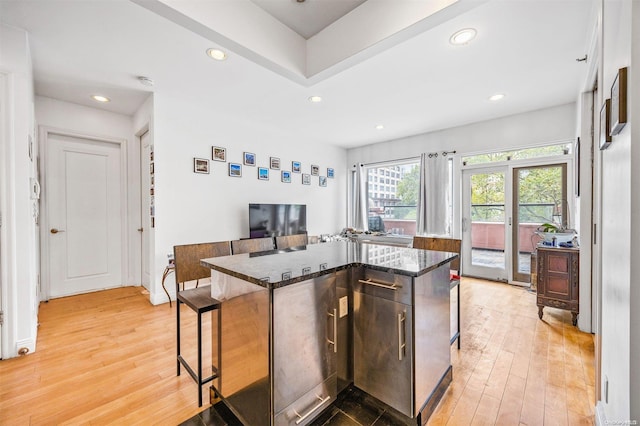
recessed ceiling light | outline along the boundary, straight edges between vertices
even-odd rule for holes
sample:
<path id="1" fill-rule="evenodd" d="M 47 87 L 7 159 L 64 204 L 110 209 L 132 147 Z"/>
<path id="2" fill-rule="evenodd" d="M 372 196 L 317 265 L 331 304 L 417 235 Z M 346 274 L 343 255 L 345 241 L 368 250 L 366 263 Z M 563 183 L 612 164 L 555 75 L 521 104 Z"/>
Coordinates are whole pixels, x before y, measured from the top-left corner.
<path id="1" fill-rule="evenodd" d="M 377 124 L 375 128 L 378 130 L 382 130 L 384 129 L 384 125 L 380 124 L 378 126 Z"/>
<path id="2" fill-rule="evenodd" d="M 207 55 L 213 59 L 215 60 L 222 61 L 226 59 L 227 58 L 227 54 L 223 51 L 219 49 L 215 48 L 211 48 L 207 50 Z"/>
<path id="3" fill-rule="evenodd" d="M 490 102 L 491 101 L 495 101 L 502 100 L 505 96 L 504 94 L 498 93 L 500 94 L 495 94 L 489 97 Z"/>
<path id="4" fill-rule="evenodd" d="M 453 34 L 450 38 L 450 43 L 454 45 L 463 45 L 468 43 L 476 37 L 477 33 L 476 29 L 470 28 L 467 28 L 460 30 Z"/>
<path id="5" fill-rule="evenodd" d="M 318 103 L 322 101 L 322 97 L 318 96 L 311 96 L 307 99 L 311 102 L 314 103 Z"/>
<path id="6" fill-rule="evenodd" d="M 109 102 L 110 102 L 110 99 L 104 96 L 100 95 L 93 95 L 90 97 L 96 101 L 104 103 Z"/>

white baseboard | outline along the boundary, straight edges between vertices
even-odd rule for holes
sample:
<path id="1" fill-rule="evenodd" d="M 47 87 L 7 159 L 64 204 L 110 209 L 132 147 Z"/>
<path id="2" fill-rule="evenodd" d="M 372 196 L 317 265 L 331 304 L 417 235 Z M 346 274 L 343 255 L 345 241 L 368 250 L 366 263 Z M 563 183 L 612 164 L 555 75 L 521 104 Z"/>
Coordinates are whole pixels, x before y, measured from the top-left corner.
<path id="1" fill-rule="evenodd" d="M 169 298 L 168 300 L 167 295 L 163 290 L 154 293 L 150 292 L 150 303 L 155 306 L 156 305 L 164 304 L 169 302 Z M 169 293 L 172 301 L 175 301 L 175 295 L 170 292 Z"/>
<path id="2" fill-rule="evenodd" d="M 596 426 L 603 426 L 607 425 L 606 417 L 604 411 L 604 409 L 602 401 L 597 401 L 597 403 L 595 409 L 595 422 Z"/>

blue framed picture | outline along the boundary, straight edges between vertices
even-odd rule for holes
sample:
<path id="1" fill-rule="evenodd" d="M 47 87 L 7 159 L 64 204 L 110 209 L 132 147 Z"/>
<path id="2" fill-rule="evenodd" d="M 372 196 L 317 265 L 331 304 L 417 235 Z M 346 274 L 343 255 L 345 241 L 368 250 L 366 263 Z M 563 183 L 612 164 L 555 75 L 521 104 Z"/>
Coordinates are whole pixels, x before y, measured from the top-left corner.
<path id="1" fill-rule="evenodd" d="M 241 164 L 233 163 L 229 163 L 229 176 L 234 177 L 241 177 L 242 175 L 242 166 Z"/>
<path id="2" fill-rule="evenodd" d="M 335 174 L 334 169 L 332 168 L 327 168 L 327 178 L 329 178 L 333 179 Z"/>
<path id="3" fill-rule="evenodd" d="M 319 176 L 319 186 L 324 187 L 328 186 L 327 185 L 327 177 L 323 176 Z"/>
<path id="4" fill-rule="evenodd" d="M 255 166 L 256 162 L 256 158 L 254 153 L 246 152 L 244 152 L 244 165 L 251 166 Z"/>
<path id="5" fill-rule="evenodd" d="M 292 172 L 295 173 L 301 173 L 301 162 L 295 161 L 293 161 L 292 164 Z"/>
<path id="6" fill-rule="evenodd" d="M 265 167 L 259 167 L 258 170 L 258 179 L 261 180 L 269 180 L 269 169 Z"/>
<path id="7" fill-rule="evenodd" d="M 289 171 L 282 171 L 281 174 L 281 178 L 282 182 L 289 183 L 291 182 L 291 172 Z"/>

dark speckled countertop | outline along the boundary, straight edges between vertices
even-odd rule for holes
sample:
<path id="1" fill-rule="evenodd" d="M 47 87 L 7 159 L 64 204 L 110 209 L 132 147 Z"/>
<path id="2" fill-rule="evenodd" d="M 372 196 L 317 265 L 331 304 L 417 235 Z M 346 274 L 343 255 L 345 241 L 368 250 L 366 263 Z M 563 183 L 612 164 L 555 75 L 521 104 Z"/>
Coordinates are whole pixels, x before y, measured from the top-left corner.
<path id="1" fill-rule="evenodd" d="M 336 241 L 286 249 L 247 254 L 240 254 L 200 260 L 202 265 L 243 280 L 269 288 L 276 288 L 313 278 L 339 270 L 362 265 L 372 269 L 411 276 L 420 276 L 454 259 L 458 254 L 382 245 L 357 243 L 349 241 Z"/>

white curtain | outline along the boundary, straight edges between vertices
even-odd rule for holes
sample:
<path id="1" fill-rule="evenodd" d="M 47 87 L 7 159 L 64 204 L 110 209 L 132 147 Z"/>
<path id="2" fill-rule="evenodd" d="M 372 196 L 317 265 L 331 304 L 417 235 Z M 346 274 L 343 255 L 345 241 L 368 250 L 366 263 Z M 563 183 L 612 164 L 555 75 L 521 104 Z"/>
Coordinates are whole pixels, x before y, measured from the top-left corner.
<path id="1" fill-rule="evenodd" d="M 358 164 L 355 171 L 354 194 L 354 207 L 353 212 L 352 227 L 357 230 L 368 231 L 368 219 L 367 200 L 368 196 L 367 191 L 367 182 L 366 169 L 362 164 Z"/>
<path id="2" fill-rule="evenodd" d="M 420 163 L 420 181 L 418 197 L 417 214 L 416 235 L 450 235 L 451 231 L 451 216 L 449 210 L 451 195 L 451 185 L 450 178 L 449 163 L 445 155 L 434 153 L 427 154 L 422 153 Z"/>

